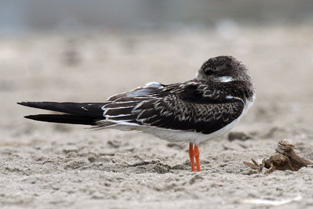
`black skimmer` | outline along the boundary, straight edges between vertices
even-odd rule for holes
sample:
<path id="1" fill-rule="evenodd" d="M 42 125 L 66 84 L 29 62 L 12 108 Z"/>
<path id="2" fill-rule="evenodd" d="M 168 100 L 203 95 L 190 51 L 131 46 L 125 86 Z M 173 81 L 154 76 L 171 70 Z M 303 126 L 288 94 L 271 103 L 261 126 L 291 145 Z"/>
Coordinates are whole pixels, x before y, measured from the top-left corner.
<path id="1" fill-rule="evenodd" d="M 219 56 L 214 58 L 211 58 L 204 63 L 198 72 L 195 79 L 180 83 L 165 85 L 158 82 L 151 82 L 143 86 L 130 91 L 112 96 L 104 102 L 97 103 L 47 102 L 23 102 L 17 103 L 25 106 L 59 112 L 64 114 L 42 114 L 25 116 L 25 118 L 41 121 L 50 122 L 89 125 L 104 128 L 113 128 L 121 130 L 136 130 L 152 134 L 160 138 L 175 142 L 190 142 L 189 153 L 192 171 L 200 171 L 199 149 L 198 144 L 203 141 L 216 138 L 230 131 L 235 125 L 247 112 L 254 102 L 255 96 L 255 91 L 254 84 L 245 66 L 233 57 L 229 56 Z"/>

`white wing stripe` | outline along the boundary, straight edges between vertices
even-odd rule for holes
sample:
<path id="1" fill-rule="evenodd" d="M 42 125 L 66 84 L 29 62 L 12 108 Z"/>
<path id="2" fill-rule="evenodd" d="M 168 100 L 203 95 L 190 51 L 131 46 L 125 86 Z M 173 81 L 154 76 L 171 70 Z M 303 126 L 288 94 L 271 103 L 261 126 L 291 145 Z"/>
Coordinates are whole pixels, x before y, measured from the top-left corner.
<path id="1" fill-rule="evenodd" d="M 121 114 L 117 115 L 104 115 L 106 119 L 113 118 L 124 117 L 129 116 L 133 116 L 133 114 Z"/>

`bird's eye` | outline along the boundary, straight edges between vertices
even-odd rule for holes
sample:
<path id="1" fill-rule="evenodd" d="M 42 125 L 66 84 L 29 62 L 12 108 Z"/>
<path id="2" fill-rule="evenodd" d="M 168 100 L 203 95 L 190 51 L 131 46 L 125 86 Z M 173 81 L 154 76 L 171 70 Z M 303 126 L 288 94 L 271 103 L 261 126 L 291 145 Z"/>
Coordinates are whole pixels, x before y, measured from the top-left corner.
<path id="1" fill-rule="evenodd" d="M 203 72 L 207 75 L 213 75 L 214 73 L 214 71 L 209 69 L 207 69 Z"/>

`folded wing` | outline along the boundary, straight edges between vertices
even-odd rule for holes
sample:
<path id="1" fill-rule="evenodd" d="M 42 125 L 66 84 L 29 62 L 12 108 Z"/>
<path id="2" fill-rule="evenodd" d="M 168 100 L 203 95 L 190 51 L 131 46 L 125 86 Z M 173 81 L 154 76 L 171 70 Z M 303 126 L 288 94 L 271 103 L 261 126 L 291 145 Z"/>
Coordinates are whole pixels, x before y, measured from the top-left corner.
<path id="1" fill-rule="evenodd" d="M 229 95 L 225 92 L 213 90 L 200 83 L 192 82 L 187 82 L 183 84 L 175 84 L 168 86 L 163 86 L 163 88 L 155 89 L 147 94 L 133 97 L 128 97 L 122 96 L 103 106 L 105 119 L 98 122 L 100 126 L 104 124 L 104 127 L 108 123 L 116 125 L 135 125 L 152 126 L 176 130 L 185 130 L 199 132 L 206 134 L 214 132 L 229 124 L 240 116 L 244 107 L 244 102 L 239 98 Z"/>

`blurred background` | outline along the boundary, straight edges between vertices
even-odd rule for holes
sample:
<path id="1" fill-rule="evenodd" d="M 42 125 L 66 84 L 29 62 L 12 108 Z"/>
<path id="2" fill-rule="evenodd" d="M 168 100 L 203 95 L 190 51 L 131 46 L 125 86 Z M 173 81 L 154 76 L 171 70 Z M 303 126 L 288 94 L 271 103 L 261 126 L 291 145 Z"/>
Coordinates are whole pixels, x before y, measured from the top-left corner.
<path id="1" fill-rule="evenodd" d="M 253 1 L 237 0 L 233 1 L 225 0 L 214 0 L 208 1 L 204 0 L 194 1 L 168 0 L 132 0 L 128 1 L 120 0 L 94 0 L 90 1 L 78 0 L 56 0 L 52 1 L 30 0 L 23 1 L 9 0 L 1 0 L 0 5 L 0 33 L 13 35 L 27 32 L 40 31 L 48 31 L 97 30 L 101 29 L 112 30 L 127 30 L 136 31 L 143 30 L 172 29 L 184 27 L 220 27 L 233 26 L 237 24 L 254 25 L 279 25 L 283 24 L 288 25 L 311 24 L 313 19 L 313 2 L 310 0 L 275 0 Z"/>
<path id="2" fill-rule="evenodd" d="M 262 1 L 228 0 L 195 1 L 163 0 L 156 1 L 150 0 L 93 0 L 89 1 L 77 0 L 56 0 L 52 1 L 32 0 L 19 1 L 11 0 L 0 0 L 0 90 L 1 98 L 6 98 L 0 113 L 7 119 L 0 121 L 4 127 L 10 127 L 10 121 L 25 123 L 20 117 L 35 110 L 16 106 L 16 101 L 35 100 L 76 101 L 102 101 L 112 94 L 131 89 L 154 80 L 164 83 L 182 82 L 193 78 L 204 61 L 211 57 L 222 55 L 231 55 L 242 61 L 249 68 L 257 87 L 257 98 L 256 103 L 246 120 L 281 124 L 281 120 L 290 122 L 288 112 L 303 115 L 303 111 L 311 113 L 310 107 L 313 95 L 313 63 L 312 59 L 313 55 L 313 0 L 266 0 Z M 297 119 L 302 123 L 305 119 Z M 274 120 L 277 115 L 280 120 Z"/>
<path id="3" fill-rule="evenodd" d="M 312 24 L 313 16 L 313 2 L 310 0 L 275 0 L 253 1 L 237 0 L 233 1 L 225 0 L 215 0 L 207 1 L 203 0 L 195 1 L 165 0 L 154 1 L 152 0 L 132 0 L 128 1 L 120 0 L 94 0 L 90 1 L 78 0 L 56 0 L 52 1 L 30 0 L 23 1 L 9 0 L 1 0 L 0 5 L 0 34 L 13 35 L 29 32 L 48 31 L 55 31 L 59 32 L 77 30 L 97 30 L 101 29 L 112 30 L 126 30 L 137 31 L 144 30 L 175 29 L 183 27 L 220 27 L 233 26 L 237 24 L 252 25 L 256 26 L 265 25 L 289 25 Z"/>

